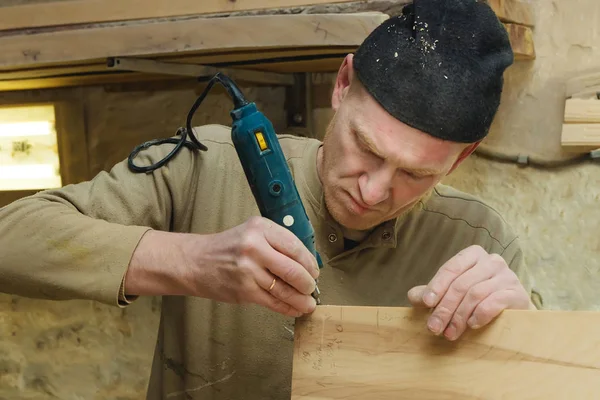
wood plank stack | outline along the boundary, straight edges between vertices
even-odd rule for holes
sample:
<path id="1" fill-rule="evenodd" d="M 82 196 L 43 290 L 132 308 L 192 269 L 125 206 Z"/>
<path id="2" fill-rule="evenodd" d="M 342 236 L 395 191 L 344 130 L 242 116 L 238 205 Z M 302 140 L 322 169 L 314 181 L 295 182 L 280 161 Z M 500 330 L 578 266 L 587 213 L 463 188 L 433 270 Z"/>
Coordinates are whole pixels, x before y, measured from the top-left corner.
<path id="1" fill-rule="evenodd" d="M 600 148 L 600 71 L 585 74 L 567 81 L 566 88 L 566 98 L 561 143 L 564 148 L 579 151 L 588 151 Z"/>
<path id="2" fill-rule="evenodd" d="M 488 326 L 478 330 L 469 330 L 455 343 L 433 335 L 426 329 L 427 311 L 408 308 L 381 307 L 321 306 L 310 315 L 301 318 L 296 322 L 292 380 L 292 400 L 374 399 L 381 400 L 497 399 L 530 400 L 597 399 L 600 392 L 600 313 L 589 311 L 541 311 L 507 310 Z"/>
<path id="3" fill-rule="evenodd" d="M 84 0 L 52 1 L 0 7 L 0 91 L 32 89 L 177 78 L 166 74 L 117 70 L 107 62 L 110 58 L 121 57 L 249 69 L 280 73 L 303 72 L 336 72 L 344 56 L 355 49 L 371 31 L 390 16 L 379 12 L 366 12 L 341 14 L 285 13 L 280 8 L 347 2 L 351 0 L 284 0 L 276 2 L 265 0 L 146 0 L 141 8 L 139 0 Z M 532 20 L 528 5 L 518 0 L 488 0 L 508 30 L 517 59 L 531 59 L 535 57 L 531 32 Z M 230 16 L 232 12 L 252 11 L 254 15 Z"/>
<path id="4" fill-rule="evenodd" d="M 535 59 L 535 49 L 532 29 L 534 25 L 533 13 L 529 4 L 519 0 L 486 0 L 495 12 L 498 17 L 503 23 L 508 32 L 515 56 L 515 60 L 531 60 Z"/>

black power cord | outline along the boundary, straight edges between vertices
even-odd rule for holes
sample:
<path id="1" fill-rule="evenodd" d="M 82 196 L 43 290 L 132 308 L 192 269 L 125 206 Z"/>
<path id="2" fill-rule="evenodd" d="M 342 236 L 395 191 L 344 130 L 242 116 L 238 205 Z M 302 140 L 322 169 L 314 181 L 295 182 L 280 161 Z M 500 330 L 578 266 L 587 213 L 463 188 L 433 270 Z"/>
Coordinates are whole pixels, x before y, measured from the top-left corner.
<path id="1" fill-rule="evenodd" d="M 480 146 L 476 149 L 475 154 L 483 158 L 494 161 L 505 163 L 510 163 L 542 169 L 557 169 L 569 167 L 589 161 L 600 163 L 600 149 L 585 153 L 579 154 L 571 158 L 558 160 L 548 160 L 521 154 L 513 155 L 503 153 L 496 151 L 484 146 Z"/>
<path id="2" fill-rule="evenodd" d="M 238 86 L 228 77 L 221 73 L 216 73 L 208 82 L 207 86 L 192 106 L 187 116 L 186 124 L 186 128 L 178 128 L 176 135 L 181 137 L 179 139 L 173 138 L 154 139 L 143 143 L 135 147 L 128 157 L 128 166 L 134 172 L 141 173 L 145 173 L 153 171 L 163 166 L 173 158 L 184 146 L 194 150 L 208 151 L 208 148 L 199 141 L 195 136 L 191 126 L 192 118 L 214 84 L 218 82 L 224 86 L 234 103 L 234 107 L 237 109 L 249 104 L 248 103 Z M 161 160 L 148 166 L 136 166 L 133 161 L 140 152 L 154 145 L 159 145 L 166 143 L 176 144 L 172 151 Z M 188 133 L 192 142 L 187 141 Z"/>

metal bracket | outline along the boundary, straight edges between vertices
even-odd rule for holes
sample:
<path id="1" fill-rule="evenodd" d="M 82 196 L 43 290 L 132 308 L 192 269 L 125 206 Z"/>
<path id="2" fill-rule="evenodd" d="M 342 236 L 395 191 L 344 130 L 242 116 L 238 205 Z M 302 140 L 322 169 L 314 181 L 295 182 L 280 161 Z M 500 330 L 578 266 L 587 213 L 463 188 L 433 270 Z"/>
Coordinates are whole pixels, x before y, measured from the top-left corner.
<path id="1" fill-rule="evenodd" d="M 218 72 L 222 72 L 235 80 L 249 83 L 282 86 L 286 88 L 286 106 L 288 127 L 308 128 L 310 134 L 312 134 L 312 91 L 311 73 L 300 73 L 288 74 L 232 68 L 220 68 L 196 64 L 165 62 L 145 59 L 112 57 L 107 59 L 107 66 L 111 69 L 147 73 L 185 76 L 197 78 L 210 77 Z"/>
<path id="2" fill-rule="evenodd" d="M 192 64 L 165 62 L 144 59 L 111 57 L 107 59 L 107 67 L 111 69 L 128 71 L 194 77 L 194 78 L 209 77 L 214 75 L 218 72 L 222 72 L 237 81 L 270 85 L 293 86 L 295 81 L 291 74 L 285 74 L 269 72 L 230 68 L 218 68 L 196 64 Z"/>

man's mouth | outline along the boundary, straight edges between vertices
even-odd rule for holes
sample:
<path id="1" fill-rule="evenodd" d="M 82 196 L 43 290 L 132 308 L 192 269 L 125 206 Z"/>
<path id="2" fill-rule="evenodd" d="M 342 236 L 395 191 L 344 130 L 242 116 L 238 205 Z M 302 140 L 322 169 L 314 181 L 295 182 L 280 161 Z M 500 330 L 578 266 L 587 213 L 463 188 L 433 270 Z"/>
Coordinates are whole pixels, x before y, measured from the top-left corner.
<path id="1" fill-rule="evenodd" d="M 358 200 L 353 196 L 350 193 L 346 192 L 346 194 L 348 198 L 350 203 L 351 209 L 355 214 L 363 214 L 371 210 L 367 205 Z"/>

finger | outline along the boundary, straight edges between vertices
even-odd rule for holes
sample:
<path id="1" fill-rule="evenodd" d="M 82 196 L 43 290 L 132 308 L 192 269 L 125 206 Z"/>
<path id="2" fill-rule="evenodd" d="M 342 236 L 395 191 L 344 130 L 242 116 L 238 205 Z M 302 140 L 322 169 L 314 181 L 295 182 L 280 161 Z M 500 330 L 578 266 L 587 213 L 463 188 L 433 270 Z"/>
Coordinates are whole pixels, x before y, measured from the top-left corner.
<path id="1" fill-rule="evenodd" d="M 477 329 L 488 324 L 499 315 L 505 308 L 506 310 L 516 296 L 519 296 L 516 290 L 510 289 L 505 289 L 507 290 L 498 291 L 491 294 L 480 303 L 477 306 L 473 312 L 471 317 L 468 321 L 468 325 L 473 329 Z"/>
<path id="2" fill-rule="evenodd" d="M 315 280 L 301 264 L 278 250 L 277 245 L 270 247 L 267 242 L 266 248 L 259 252 L 260 262 L 265 267 L 273 274 L 280 278 L 301 293 L 306 294 L 310 294 L 314 292 L 316 284 Z M 274 240 L 272 238 L 268 240 Z M 302 246 L 304 245 L 300 242 Z"/>
<path id="3" fill-rule="evenodd" d="M 461 275 L 454 279 L 434 310 L 428 321 L 428 326 L 433 333 L 440 334 L 449 328 L 450 321 L 455 318 L 459 324 L 466 324 L 466 321 L 459 321 L 460 317 L 456 315 L 456 311 L 470 289 L 479 283 L 491 279 L 498 270 L 487 262 L 487 258 L 481 258 L 473 267 L 467 270 Z M 455 329 L 450 329 L 450 334 Z"/>
<path id="4" fill-rule="evenodd" d="M 450 323 L 444 332 L 445 337 L 450 340 L 456 340 L 464 333 L 468 326 L 468 322 L 477 306 L 492 294 L 500 290 L 504 290 L 506 286 L 505 279 L 496 275 L 490 279 L 480 282 L 469 289 L 454 314 Z"/>
<path id="5" fill-rule="evenodd" d="M 426 285 L 419 285 L 421 286 L 416 286 L 410 289 L 407 294 L 409 302 L 415 307 L 427 307 L 423 301 L 423 296 L 427 287 Z"/>
<path id="6" fill-rule="evenodd" d="M 316 302 L 313 296 L 302 294 L 285 282 L 275 277 L 264 270 L 261 270 L 260 275 L 257 280 L 260 286 L 274 297 L 288 304 L 293 308 L 304 313 L 311 313 L 316 308 Z"/>
<path id="7" fill-rule="evenodd" d="M 266 291 L 262 290 L 257 292 L 255 303 L 266 307 L 273 311 L 287 316 L 296 318 L 302 316 L 303 313 L 284 302 L 276 298 Z"/>
<path id="8" fill-rule="evenodd" d="M 298 237 L 297 237 L 289 230 L 274 223 L 270 223 L 269 228 L 265 230 L 265 237 L 269 243 L 274 249 L 295 261 L 303 267 L 314 280 L 318 278 L 320 271 L 315 257 L 310 252 Z"/>
<path id="9" fill-rule="evenodd" d="M 426 305 L 430 307 L 434 307 L 444 295 L 454 280 L 475 265 L 481 257 L 488 254 L 481 246 L 470 246 L 453 257 L 444 264 L 440 268 L 428 284 L 428 288 L 423 298 Z"/>

